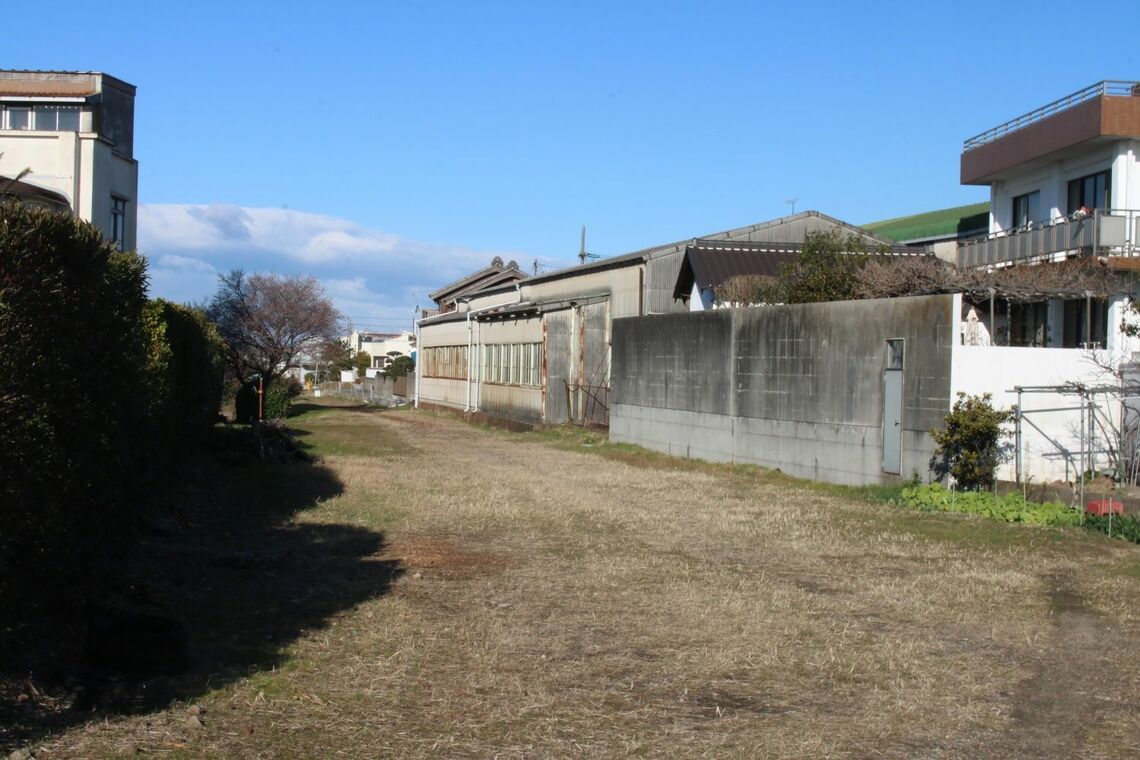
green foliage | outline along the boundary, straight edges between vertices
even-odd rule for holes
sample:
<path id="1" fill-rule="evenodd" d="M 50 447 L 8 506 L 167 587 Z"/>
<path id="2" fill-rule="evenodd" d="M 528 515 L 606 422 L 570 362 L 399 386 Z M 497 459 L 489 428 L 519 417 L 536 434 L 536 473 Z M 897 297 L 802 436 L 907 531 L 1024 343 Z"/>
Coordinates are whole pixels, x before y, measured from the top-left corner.
<path id="1" fill-rule="evenodd" d="M 0 420 L 0 610 L 22 609 L 64 587 L 78 600 L 92 579 L 90 561 L 96 552 L 116 547 L 144 491 L 141 476 L 151 453 L 146 404 L 138 401 L 147 388 L 147 340 L 142 318 L 145 295 L 145 261 L 134 252 L 118 252 L 94 227 L 65 215 L 5 202 L 0 206 Z"/>
<path id="2" fill-rule="evenodd" d="M 303 386 L 292 377 L 277 379 L 264 388 L 264 397 L 262 401 L 262 419 L 266 420 L 285 419 L 289 413 L 292 399 L 302 392 Z M 235 416 L 238 423 L 251 424 L 258 419 L 258 378 L 253 378 L 240 386 L 235 396 Z"/>
<path id="3" fill-rule="evenodd" d="M 372 357 L 369 353 L 362 351 L 358 351 L 352 358 L 352 368 L 356 370 L 358 377 L 364 378 L 366 374 L 366 370 L 372 366 Z"/>
<path id="4" fill-rule="evenodd" d="M 287 418 L 291 407 L 291 400 L 300 393 L 300 385 L 291 378 L 282 378 L 273 382 L 266 390 L 264 404 L 264 418 L 270 420 Z"/>
<path id="5" fill-rule="evenodd" d="M 1059 502 L 1037 503 L 1026 501 L 1022 494 L 1014 492 L 1001 496 L 985 491 L 953 491 L 943 488 L 938 482 L 927 485 L 907 486 L 900 494 L 901 503 L 925 511 L 952 512 L 974 514 L 1005 522 L 1039 525 L 1078 525 L 1081 521 L 1080 512 Z"/>
<path id="6" fill-rule="evenodd" d="M 410 356 L 399 356 L 392 361 L 385 370 L 385 374 L 390 377 L 403 377 L 415 371 L 415 362 Z"/>
<path id="7" fill-rule="evenodd" d="M 169 456 L 176 456 L 188 448 L 203 443 L 216 418 L 222 394 L 224 364 L 220 337 L 201 311 L 157 299 L 145 305 L 143 316 L 149 342 L 148 378 L 149 382 L 150 415 L 159 447 Z"/>
<path id="8" fill-rule="evenodd" d="M 938 445 L 931 463 L 931 470 L 940 478 L 950 474 L 959 489 L 969 491 L 987 489 L 993 486 L 996 469 L 1008 453 L 1001 443 L 1006 436 L 1001 427 L 1012 418 L 1012 412 L 995 409 L 992 404 L 992 395 L 987 393 L 979 397 L 959 393 L 951 412 L 944 418 L 945 426 L 943 430 L 932 430 L 931 434 Z"/>
<path id="9" fill-rule="evenodd" d="M 855 299 L 858 285 L 858 274 L 871 252 L 863 239 L 854 235 L 844 235 L 837 231 L 810 233 L 806 236 L 804 246 L 797 260 L 782 266 L 766 297 L 768 303 L 807 303 Z"/>
<path id="10" fill-rule="evenodd" d="M 1113 515 L 1110 521 L 1110 516 L 1086 515 L 1084 524 L 1086 528 L 1135 543 L 1140 543 L 1140 520 L 1135 516 L 1130 516 Z"/>

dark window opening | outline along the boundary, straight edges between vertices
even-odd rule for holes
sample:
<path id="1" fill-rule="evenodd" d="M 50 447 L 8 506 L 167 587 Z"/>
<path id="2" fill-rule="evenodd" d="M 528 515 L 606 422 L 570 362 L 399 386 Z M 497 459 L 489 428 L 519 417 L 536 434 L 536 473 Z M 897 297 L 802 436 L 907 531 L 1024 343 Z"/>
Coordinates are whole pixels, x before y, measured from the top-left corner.
<path id="1" fill-rule="evenodd" d="M 1069 348 L 1106 347 L 1108 317 L 1108 300 L 1099 298 L 1087 299 L 1081 298 L 1064 301 L 1063 332 L 1063 347 Z"/>
<path id="2" fill-rule="evenodd" d="M 1107 170 L 1072 180 L 1068 184 L 1068 204 L 1067 213 L 1071 214 L 1083 207 L 1090 209 L 1107 209 L 1111 207 L 1110 189 L 1111 185 L 1111 172 Z"/>
<path id="3" fill-rule="evenodd" d="M 1040 191 L 1033 192 L 1018 196 L 1013 199 L 1012 228 L 1026 229 L 1032 224 L 1040 221 L 1039 207 L 1040 203 Z"/>

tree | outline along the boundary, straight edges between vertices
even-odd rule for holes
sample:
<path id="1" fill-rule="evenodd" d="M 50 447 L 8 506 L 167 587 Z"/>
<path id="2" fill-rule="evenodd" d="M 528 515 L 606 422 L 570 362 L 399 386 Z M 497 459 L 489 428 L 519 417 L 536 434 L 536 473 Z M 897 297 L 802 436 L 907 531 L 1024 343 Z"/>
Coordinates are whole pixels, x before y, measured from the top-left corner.
<path id="1" fill-rule="evenodd" d="M 303 351 L 315 350 L 324 342 L 332 341 L 337 336 L 339 315 L 314 277 L 286 277 L 273 274 L 247 276 L 241 269 L 219 276 L 219 287 L 209 305 L 207 316 L 215 324 L 224 343 L 227 365 L 239 380 L 259 373 L 267 386 L 285 371 Z"/>
<path id="2" fill-rule="evenodd" d="M 385 370 L 386 375 L 393 378 L 404 376 L 414 371 L 415 367 L 415 361 L 410 357 L 401 355 L 395 358 L 388 366 Z"/>
<path id="3" fill-rule="evenodd" d="M 868 253 L 872 252 L 865 241 L 856 235 L 844 235 L 837 231 L 808 233 L 801 252 L 797 260 L 781 266 L 772 296 L 783 303 L 810 303 L 827 301 L 850 300 L 856 297 L 858 274 L 866 262 Z"/>
<path id="4" fill-rule="evenodd" d="M 372 357 L 369 353 L 362 351 L 358 351 L 352 358 L 352 367 L 356 370 L 358 377 L 364 377 L 366 374 L 366 370 L 372 366 Z"/>

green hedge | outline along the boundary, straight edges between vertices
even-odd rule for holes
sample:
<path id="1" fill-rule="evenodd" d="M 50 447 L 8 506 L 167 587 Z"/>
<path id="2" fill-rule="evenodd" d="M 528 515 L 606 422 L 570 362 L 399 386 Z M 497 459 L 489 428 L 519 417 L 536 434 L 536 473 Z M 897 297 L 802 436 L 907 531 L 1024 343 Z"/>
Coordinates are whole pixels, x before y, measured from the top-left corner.
<path id="1" fill-rule="evenodd" d="M 216 420 L 223 387 L 224 366 L 221 340 L 214 326 L 207 322 L 203 312 L 156 298 L 144 308 L 144 323 L 149 337 L 148 378 L 149 413 L 157 443 L 170 457 L 176 457 L 188 449 L 202 444 Z"/>
<path id="2" fill-rule="evenodd" d="M 0 643 L 18 641 L 22 622 L 43 608 L 82 604 L 101 581 L 100 569 L 114 567 L 113 559 L 129 543 L 145 493 L 170 481 L 169 472 L 187 446 L 202 440 L 217 414 L 220 389 L 220 355 L 215 334 L 195 311 L 146 298 L 146 261 L 136 253 L 117 251 L 94 226 L 65 215 L 6 202 L 0 203 L 0 419 L 0 611 Z"/>
<path id="3" fill-rule="evenodd" d="M 98 229 L 64 215 L 7 203 L 0 204 L 0 407 L 0 583 L 0 606 L 28 601 L 29 594 L 62 585 L 81 594 L 91 554 L 121 538 L 123 525 L 141 495 L 140 475 L 148 452 L 139 442 L 149 443 L 146 408 L 137 399 L 146 386 L 146 345 L 142 321 L 146 285 L 144 260 L 136 254 L 119 252 L 103 241 Z M 24 582 L 31 573 L 36 581 L 30 591 Z"/>

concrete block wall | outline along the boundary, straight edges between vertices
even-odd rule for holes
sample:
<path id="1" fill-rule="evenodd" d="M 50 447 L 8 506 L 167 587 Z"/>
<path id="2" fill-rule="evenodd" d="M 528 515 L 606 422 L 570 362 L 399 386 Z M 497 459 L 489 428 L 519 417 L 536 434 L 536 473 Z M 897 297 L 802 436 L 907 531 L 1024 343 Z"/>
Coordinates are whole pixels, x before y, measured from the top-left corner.
<path id="1" fill-rule="evenodd" d="M 915 472 L 925 476 L 934 447 L 928 430 L 939 425 L 950 406 L 951 352 L 955 322 L 951 295 L 916 298 L 722 310 L 615 320 L 613 342 L 613 399 L 610 422 L 610 438 L 678 455 L 718 461 L 752 463 L 780 469 L 792 475 L 845 484 L 888 482 Z M 906 347 L 903 374 L 902 475 L 883 473 L 883 378 L 886 367 L 886 340 L 902 338 Z"/>

